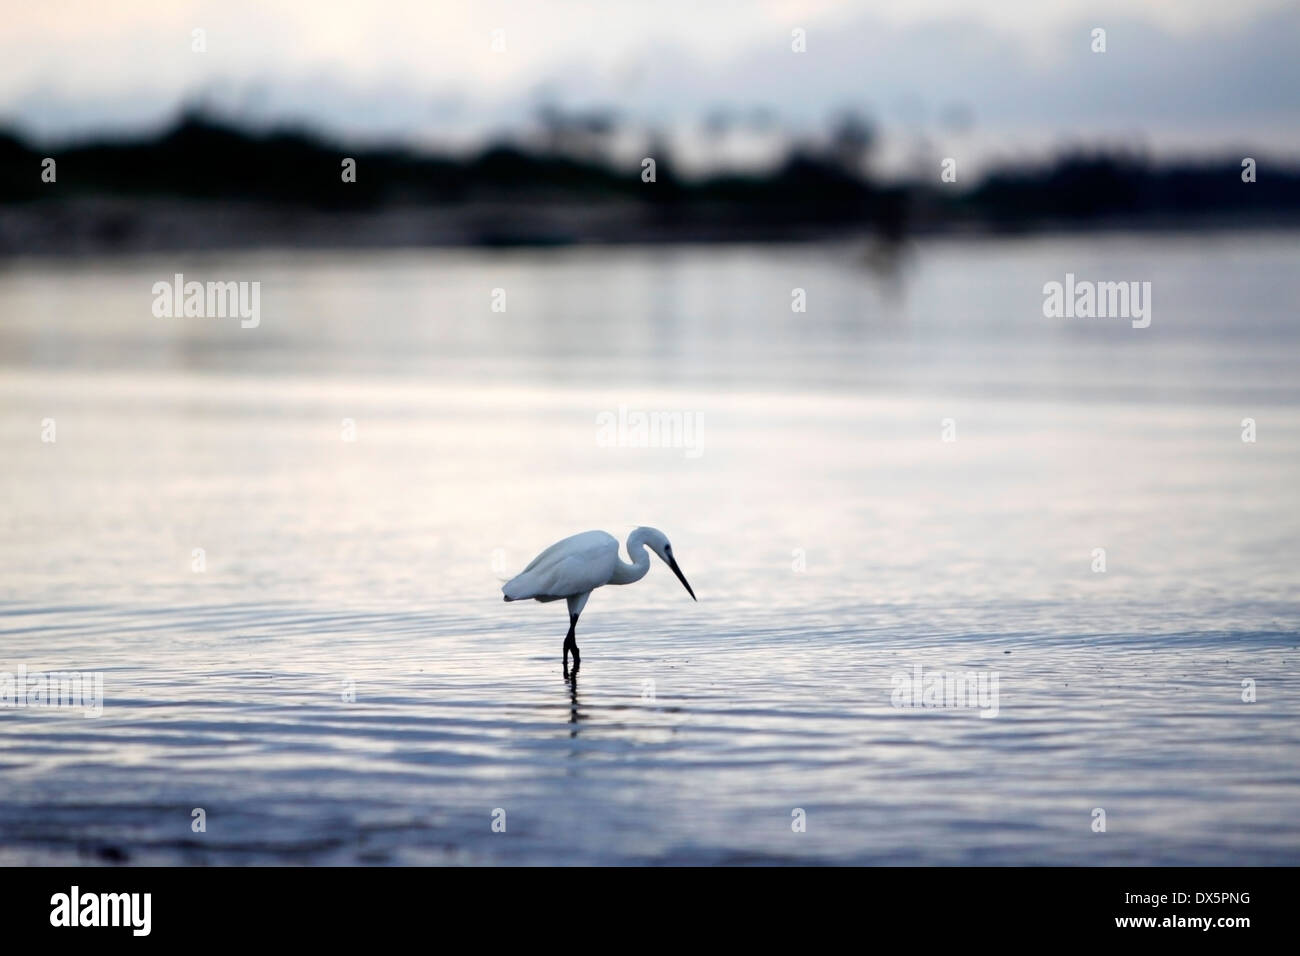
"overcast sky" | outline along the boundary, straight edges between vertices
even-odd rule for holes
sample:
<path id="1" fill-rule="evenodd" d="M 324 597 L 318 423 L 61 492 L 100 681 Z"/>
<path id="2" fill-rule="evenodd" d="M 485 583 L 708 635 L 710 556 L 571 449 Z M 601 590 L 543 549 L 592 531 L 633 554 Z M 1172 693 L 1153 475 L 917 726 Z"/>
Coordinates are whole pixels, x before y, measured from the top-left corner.
<path id="1" fill-rule="evenodd" d="M 198 95 L 225 111 L 262 122 L 298 119 L 343 133 L 442 142 L 468 141 L 524 122 L 543 99 L 572 107 L 608 108 L 639 122 L 686 128 L 720 107 L 744 115 L 765 109 L 791 130 L 819 128 L 837 110 L 851 107 L 875 118 L 894 141 L 949 138 L 985 155 L 1074 140 L 1128 142 L 1150 148 L 1210 152 L 1240 145 L 1294 152 L 1300 143 L 1300 5 L 1270 0 L 1002 0 L 986 3 L 933 0 L 881 3 L 864 0 L 653 0 L 525 0 L 313 2 L 186 2 L 182 0 L 45 0 L 7 6 L 0 42 L 0 119 L 40 138 L 157 125 Z M 1107 29 L 1107 53 L 1090 52 L 1092 27 Z M 791 52 L 791 29 L 807 30 L 807 53 Z M 207 52 L 191 51 L 191 30 L 205 29 Z M 493 30 L 504 30 L 505 52 L 492 51 Z M 970 125 L 947 122 L 965 114 Z"/>

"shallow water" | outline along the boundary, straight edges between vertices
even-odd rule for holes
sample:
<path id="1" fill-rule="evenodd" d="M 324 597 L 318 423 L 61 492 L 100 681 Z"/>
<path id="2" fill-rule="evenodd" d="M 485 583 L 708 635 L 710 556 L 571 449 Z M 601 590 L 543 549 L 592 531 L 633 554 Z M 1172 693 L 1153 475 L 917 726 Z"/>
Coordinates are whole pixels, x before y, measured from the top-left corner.
<path id="1" fill-rule="evenodd" d="M 0 670 L 100 672 L 104 712 L 0 708 L 0 862 L 345 863 L 749 862 L 1294 864 L 1300 862 L 1300 519 L 1300 410 L 1297 236 L 1265 235 L 924 242 L 883 273 L 854 245 L 244 255 L 10 263 L 0 273 Z M 700 600 L 695 604 L 658 562 L 642 583 L 595 592 L 578 628 L 584 663 L 575 687 L 560 678 L 564 605 L 500 602 L 499 584 L 555 538 L 594 527 L 623 536 L 638 523 L 664 528 Z M 1041 286 L 1065 276 L 1152 281 L 1153 322 L 1043 318 Z M 151 286 L 173 276 L 262 282 L 261 325 L 241 330 L 237 319 L 155 319 Z M 998 677 L 997 713 L 893 707 L 894 678 L 916 668 Z M 610 447 L 596 417 L 621 408 L 690 415 L 687 447 Z M 790 312 L 792 288 L 807 290 L 808 313 Z M 1245 417 L 1256 420 L 1257 442 L 1240 440 Z"/>

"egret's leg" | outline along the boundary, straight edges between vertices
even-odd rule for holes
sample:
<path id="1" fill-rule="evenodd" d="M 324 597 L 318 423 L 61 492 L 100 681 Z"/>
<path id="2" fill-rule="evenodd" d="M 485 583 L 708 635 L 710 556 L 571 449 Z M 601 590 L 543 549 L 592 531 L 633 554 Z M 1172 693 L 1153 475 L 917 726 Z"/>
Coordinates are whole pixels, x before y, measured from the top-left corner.
<path id="1" fill-rule="evenodd" d="M 562 657 L 563 671 L 565 677 L 569 677 L 568 660 L 568 655 L 571 650 L 574 657 L 574 671 L 576 672 L 579 662 L 578 651 L 575 640 L 575 630 L 577 619 L 577 615 L 570 614 L 570 626 L 565 638 Z"/>

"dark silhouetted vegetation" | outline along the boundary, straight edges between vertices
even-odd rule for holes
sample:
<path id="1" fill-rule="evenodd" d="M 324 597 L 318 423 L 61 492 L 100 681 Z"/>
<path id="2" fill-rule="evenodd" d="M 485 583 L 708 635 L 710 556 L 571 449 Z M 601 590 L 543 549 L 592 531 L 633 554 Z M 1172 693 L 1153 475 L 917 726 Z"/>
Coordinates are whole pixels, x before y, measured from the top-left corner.
<path id="1" fill-rule="evenodd" d="M 0 132 L 0 254 L 265 245 L 305 246 L 772 240 L 868 233 L 892 241 L 911 233 L 961 228 L 1003 231 L 1055 228 L 1292 224 L 1300 223 L 1300 170 L 1260 161 L 1259 183 L 1242 183 L 1239 157 L 1215 163 L 1155 165 L 1141 158 L 1074 153 L 1042 167 L 999 169 L 970 189 L 931 184 L 882 185 L 859 172 L 876 138 L 870 126 L 845 121 L 825 147 L 795 146 L 782 164 L 763 174 L 724 173 L 693 180 L 679 176 L 666 150 L 656 150 L 656 182 L 645 183 L 639 163 L 622 168 L 600 154 L 598 138 L 607 131 L 593 121 L 578 131 L 588 139 L 581 150 L 566 149 L 562 130 L 537 147 L 499 144 L 467 157 L 431 156 L 396 147 L 351 148 L 304 131 L 284 130 L 258 134 L 190 114 L 162 135 L 119 141 L 94 141 L 48 151 Z M 57 161 L 57 182 L 42 182 L 41 161 L 47 154 Z M 357 182 L 341 181 L 342 158 L 356 159 Z"/>

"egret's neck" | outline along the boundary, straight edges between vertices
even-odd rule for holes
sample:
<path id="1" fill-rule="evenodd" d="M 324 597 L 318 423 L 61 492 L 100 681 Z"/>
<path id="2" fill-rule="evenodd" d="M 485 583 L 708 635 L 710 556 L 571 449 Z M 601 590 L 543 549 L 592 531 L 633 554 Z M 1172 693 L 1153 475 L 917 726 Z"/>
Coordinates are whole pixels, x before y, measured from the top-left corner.
<path id="1" fill-rule="evenodd" d="M 618 559 L 610 584 L 626 584 L 638 581 L 646 575 L 650 566 L 650 558 L 642 536 L 636 530 L 629 535 L 625 546 L 632 561 L 631 565 Z"/>

